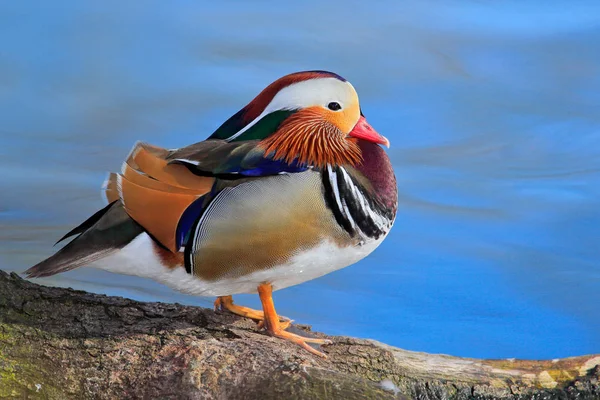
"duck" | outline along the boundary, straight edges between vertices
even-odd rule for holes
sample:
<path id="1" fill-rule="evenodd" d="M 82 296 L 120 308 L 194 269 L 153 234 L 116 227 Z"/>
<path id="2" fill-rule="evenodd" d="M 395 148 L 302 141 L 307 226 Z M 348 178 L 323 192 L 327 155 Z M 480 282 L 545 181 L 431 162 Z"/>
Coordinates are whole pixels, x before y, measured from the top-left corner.
<path id="1" fill-rule="evenodd" d="M 102 188 L 108 204 L 62 237 L 58 242 L 74 238 L 54 254 L 26 271 L 28 278 L 42 278 L 86 266 L 111 272 L 153 279 L 183 293 L 199 296 L 216 296 L 215 309 L 254 319 L 268 335 L 295 343 L 313 354 L 327 356 L 313 346 L 327 344 L 328 340 L 304 336 L 288 331 L 291 321 L 277 313 L 273 301 L 273 292 L 317 278 L 355 263 L 372 253 L 386 237 L 395 221 L 398 198 L 395 174 L 385 148 L 390 142 L 368 123 L 361 109 L 357 93 L 352 84 L 336 73 L 316 70 L 292 73 L 276 80 L 221 125 L 205 140 L 182 148 L 168 149 L 141 142 L 136 143 L 117 173 L 110 173 Z M 235 304 L 232 296 L 241 293 L 259 294 L 262 311 Z"/>

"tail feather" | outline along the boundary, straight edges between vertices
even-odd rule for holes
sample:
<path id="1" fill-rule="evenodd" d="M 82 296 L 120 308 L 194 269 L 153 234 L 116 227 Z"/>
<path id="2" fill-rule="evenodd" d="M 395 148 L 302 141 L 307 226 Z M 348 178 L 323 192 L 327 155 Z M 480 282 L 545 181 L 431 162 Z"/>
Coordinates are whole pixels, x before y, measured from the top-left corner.
<path id="1" fill-rule="evenodd" d="M 28 277 L 44 277 L 71 270 L 98 260 L 107 256 L 117 251 L 129 243 L 136 237 L 143 232 L 143 228 L 127 214 L 121 202 L 117 201 L 104 208 L 67 234 L 62 240 L 70 236 L 80 233 L 77 237 L 52 256 L 25 271 Z"/>
<path id="2" fill-rule="evenodd" d="M 109 204 L 114 202 L 120 199 L 118 184 L 118 174 L 114 173 L 110 173 L 107 179 L 104 183 L 102 189 L 104 193 L 105 197 Z"/>
<path id="3" fill-rule="evenodd" d="M 112 207 L 114 202 L 112 202 L 91 216 L 85 221 L 67 233 L 56 242 L 55 245 L 59 243 L 72 236 L 80 234 L 84 232 L 90 228 L 107 212 L 110 207 Z"/>
<path id="4" fill-rule="evenodd" d="M 169 164 L 167 158 L 171 151 L 138 141 L 134 146 L 119 173 L 111 173 L 103 185 L 104 194 L 109 204 L 62 237 L 57 243 L 76 235 L 73 240 L 52 256 L 27 270 L 26 274 L 30 277 L 44 277 L 67 271 L 96 261 L 118 251 L 145 230 L 160 245 L 174 253 L 178 251 L 176 238 L 179 221 L 187 208 L 199 198 L 211 190 L 215 178 L 195 175 L 185 165 Z"/>

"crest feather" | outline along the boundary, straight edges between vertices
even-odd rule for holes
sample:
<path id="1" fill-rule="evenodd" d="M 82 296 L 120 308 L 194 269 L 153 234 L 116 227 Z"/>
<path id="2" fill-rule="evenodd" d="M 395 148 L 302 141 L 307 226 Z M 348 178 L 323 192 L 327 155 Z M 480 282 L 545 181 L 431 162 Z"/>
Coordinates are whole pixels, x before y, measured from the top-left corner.
<path id="1" fill-rule="evenodd" d="M 305 71 L 293 73 L 285 76 L 273 82 L 257 95 L 243 110 L 245 110 L 243 116 L 244 122 L 249 123 L 261 114 L 279 91 L 286 87 L 296 83 L 312 79 L 323 78 L 335 78 L 345 82 L 346 80 L 340 76 L 334 73 L 326 71 L 314 70 L 316 71 Z"/>

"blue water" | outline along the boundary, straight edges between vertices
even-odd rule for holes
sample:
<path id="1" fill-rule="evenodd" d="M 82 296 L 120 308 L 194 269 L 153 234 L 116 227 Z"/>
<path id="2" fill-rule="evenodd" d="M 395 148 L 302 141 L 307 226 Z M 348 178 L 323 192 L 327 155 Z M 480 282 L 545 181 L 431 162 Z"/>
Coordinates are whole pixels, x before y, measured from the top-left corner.
<path id="1" fill-rule="evenodd" d="M 407 349 L 476 357 L 552 358 L 600 352 L 600 34 L 600 3 L 596 1 L 412 1 L 396 2 L 307 2 L 275 7 L 273 3 L 222 2 L 203 5 L 193 1 L 99 2 L 1 2 L 0 12 L 0 268 L 20 272 L 53 252 L 53 241 L 103 205 L 99 189 L 107 171 L 116 170 L 134 142 L 140 139 L 166 147 L 178 147 L 201 140 L 270 82 L 283 74 L 304 69 L 327 69 L 340 73 L 355 85 L 370 123 L 393 143 L 390 152 L 398 179 L 400 203 L 396 225 L 386 241 L 373 255 L 351 267 L 275 294 L 279 312 L 326 333 L 374 338 Z M 151 281 L 84 268 L 40 281 L 45 284 L 65 286 L 134 298 L 210 306 L 213 299 L 184 296 Z M 238 303 L 258 307 L 257 296 L 239 296 Z"/>

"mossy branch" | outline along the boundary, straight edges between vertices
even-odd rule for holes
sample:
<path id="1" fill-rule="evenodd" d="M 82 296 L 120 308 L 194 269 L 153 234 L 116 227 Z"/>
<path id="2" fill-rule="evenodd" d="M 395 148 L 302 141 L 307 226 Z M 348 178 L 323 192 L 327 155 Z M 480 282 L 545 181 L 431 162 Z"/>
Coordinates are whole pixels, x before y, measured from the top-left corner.
<path id="1" fill-rule="evenodd" d="M 212 310 L 175 304 L 147 303 L 65 289 L 40 286 L 0 271 L 0 398 L 59 399 L 169 398 L 228 399 L 392 399 L 600 399 L 600 355 L 576 357 L 552 361 L 478 360 L 405 351 L 372 341 L 345 337 L 329 337 L 334 343 L 323 349 L 330 355 L 325 361 L 291 344 L 257 332 L 252 321 Z"/>

